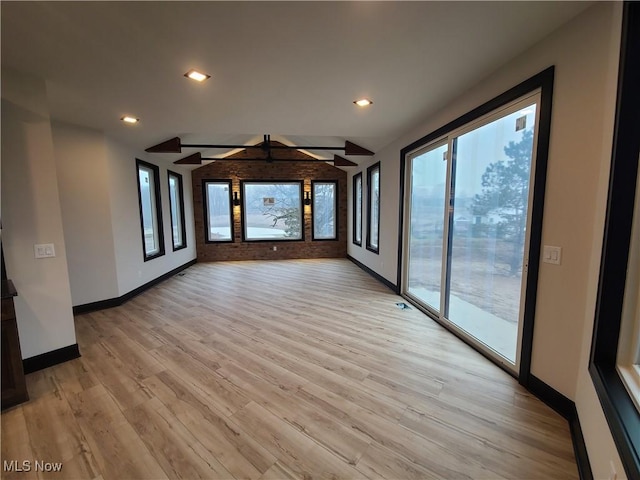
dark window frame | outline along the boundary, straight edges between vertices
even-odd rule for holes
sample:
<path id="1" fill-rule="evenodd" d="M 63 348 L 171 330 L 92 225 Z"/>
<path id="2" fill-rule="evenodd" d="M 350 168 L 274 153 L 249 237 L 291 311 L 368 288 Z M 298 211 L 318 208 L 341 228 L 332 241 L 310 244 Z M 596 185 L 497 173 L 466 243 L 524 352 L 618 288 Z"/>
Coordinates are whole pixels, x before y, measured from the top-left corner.
<path id="1" fill-rule="evenodd" d="M 183 249 L 187 247 L 186 225 L 185 216 L 184 194 L 183 183 L 183 178 L 181 174 L 167 169 L 167 178 L 169 205 L 171 231 L 172 247 L 174 252 Z M 182 243 L 176 247 L 173 229 L 174 217 L 173 210 L 171 204 L 171 179 L 173 176 L 177 181 L 178 207 L 180 211 L 180 223 L 177 227 L 181 229 L 182 239 Z"/>
<path id="2" fill-rule="evenodd" d="M 311 223 L 312 241 L 337 241 L 339 238 L 339 223 L 338 206 L 339 188 L 337 180 L 311 180 L 311 202 L 312 216 Z M 315 238 L 315 186 L 318 184 L 334 184 L 334 236 L 330 238 Z"/>
<path id="3" fill-rule="evenodd" d="M 255 180 L 250 179 L 240 181 L 240 188 L 242 200 L 241 228 L 242 230 L 242 241 L 250 243 L 269 242 L 305 242 L 305 236 L 304 183 L 302 180 L 280 179 L 267 180 L 259 179 Z M 246 231 L 246 203 L 245 186 L 248 184 L 296 184 L 299 186 L 300 198 L 300 207 L 301 223 L 300 227 L 301 231 L 301 238 L 280 238 L 258 239 L 247 238 Z"/>
<path id="4" fill-rule="evenodd" d="M 555 67 L 551 66 L 461 116 L 401 149 L 398 242 L 397 293 L 402 294 L 404 242 L 404 211 L 406 158 L 409 153 L 442 137 L 452 131 L 498 109 L 503 106 L 538 89 L 541 93 L 538 118 L 538 137 L 536 147 L 533 199 L 531 205 L 531 210 L 529 254 L 523 319 L 520 368 L 517 376 L 519 383 L 531 389 L 531 382 L 535 382 L 535 378 L 531 373 L 531 366 L 541 246 L 542 242 L 542 224 L 545 196 L 547 167 L 551 127 L 551 118 Z M 438 322 L 438 317 L 424 309 L 424 312 Z M 458 337 L 473 347 L 462 335 Z M 512 370 L 504 369 L 508 373 L 513 375 Z M 495 363 L 491 356 L 485 356 Z M 500 363 L 496 363 L 499 367 L 504 368 Z"/>
<path id="5" fill-rule="evenodd" d="M 165 254 L 164 233 L 164 229 L 162 213 L 162 201 L 160 189 L 160 168 L 156 165 L 144 161 L 140 159 L 136 159 L 136 183 L 138 192 L 139 210 L 141 233 L 143 257 L 144 262 L 166 255 Z M 142 201 L 142 193 L 140 183 L 140 167 L 148 169 L 152 171 L 154 176 L 153 194 L 155 198 L 155 219 L 157 224 L 158 236 L 158 252 L 148 255 L 146 252 L 146 246 L 144 228 L 144 223 Z"/>
<path id="6" fill-rule="evenodd" d="M 362 171 L 353 176 L 352 183 L 352 244 L 362 247 L 363 219 L 363 194 L 364 188 Z M 360 212 L 360 239 L 357 241 L 356 234 L 358 225 L 356 215 L 357 207 L 356 203 L 357 199 L 357 183 L 359 179 L 360 186 L 360 200 L 359 204 Z"/>
<path id="7" fill-rule="evenodd" d="M 233 243 L 235 236 L 235 227 L 233 211 L 232 180 L 228 179 L 215 179 L 207 178 L 202 180 L 203 213 L 204 225 L 204 240 L 205 244 Z M 231 239 L 213 240 L 209 238 L 210 229 L 209 218 L 208 187 L 206 186 L 210 183 L 215 184 L 228 184 L 229 208 L 229 214 L 231 230 L 230 235 Z"/>
<path id="8" fill-rule="evenodd" d="M 640 478 L 640 415 L 616 368 L 619 337 L 623 334 L 621 330 L 622 312 L 632 228 L 635 193 L 637 187 L 638 160 L 640 153 L 640 138 L 637 132 L 637 113 L 640 109 L 640 14 L 640 4 L 626 1 L 624 5 L 615 123 L 606 218 L 592 344 L 589 367 L 591 377 L 628 478 Z"/>
<path id="9" fill-rule="evenodd" d="M 381 213 L 380 209 L 381 205 L 381 166 L 380 162 L 376 162 L 376 163 L 367 168 L 367 221 L 366 244 L 366 249 L 376 254 L 379 254 L 380 240 L 380 221 Z M 378 214 L 376 219 L 377 229 L 377 246 L 373 246 L 371 243 L 372 237 L 372 220 L 371 216 L 372 196 L 372 183 L 371 185 L 372 174 L 376 169 L 378 172 Z"/>

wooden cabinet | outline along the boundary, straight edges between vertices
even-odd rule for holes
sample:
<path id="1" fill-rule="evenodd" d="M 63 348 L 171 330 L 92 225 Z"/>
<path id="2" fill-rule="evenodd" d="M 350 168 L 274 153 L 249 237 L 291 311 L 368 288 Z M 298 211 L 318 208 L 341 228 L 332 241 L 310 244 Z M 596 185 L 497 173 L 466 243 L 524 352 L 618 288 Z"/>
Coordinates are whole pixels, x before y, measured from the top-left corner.
<path id="1" fill-rule="evenodd" d="M 28 400 L 28 396 L 24 374 L 14 304 L 14 298 L 17 294 L 10 280 L 2 280 L 1 320 L 1 404 L 2 410 Z"/>

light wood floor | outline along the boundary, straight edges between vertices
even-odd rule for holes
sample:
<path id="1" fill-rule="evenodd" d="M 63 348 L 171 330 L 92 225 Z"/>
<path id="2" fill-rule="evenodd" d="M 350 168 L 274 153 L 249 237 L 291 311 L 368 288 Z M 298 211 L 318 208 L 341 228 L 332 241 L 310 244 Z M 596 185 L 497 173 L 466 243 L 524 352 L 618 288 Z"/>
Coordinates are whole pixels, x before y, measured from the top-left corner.
<path id="1" fill-rule="evenodd" d="M 398 297 L 347 260 L 304 260 L 300 261 L 234 262 L 196 265 L 120 307 L 76 317 L 76 329 L 82 358 L 28 375 L 30 402 L 2 413 L 2 460 L 65 462 L 59 478 L 135 479 L 140 478 L 244 478 L 248 479 L 341 478 L 569 479 L 578 477 L 567 422 L 519 386 L 515 380 L 416 310 L 398 310 Z M 35 472 L 3 474 L 3 478 L 48 477 Z"/>

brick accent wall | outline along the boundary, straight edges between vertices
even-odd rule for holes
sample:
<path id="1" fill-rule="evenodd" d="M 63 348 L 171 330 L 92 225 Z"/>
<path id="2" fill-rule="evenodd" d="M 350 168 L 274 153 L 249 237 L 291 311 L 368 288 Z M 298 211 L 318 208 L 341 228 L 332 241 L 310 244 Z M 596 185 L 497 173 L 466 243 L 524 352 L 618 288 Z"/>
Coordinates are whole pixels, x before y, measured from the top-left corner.
<path id="1" fill-rule="evenodd" d="M 240 160 L 238 161 L 218 161 L 203 166 L 192 171 L 197 259 L 200 262 L 232 260 L 252 260 L 347 257 L 347 176 L 346 172 L 324 162 L 275 162 Z M 303 192 L 311 192 L 311 180 L 338 181 L 338 240 L 312 240 L 312 206 L 304 206 L 304 241 L 276 241 L 242 242 L 241 206 L 233 206 L 234 226 L 234 241 L 230 243 L 205 243 L 205 219 L 202 186 L 203 179 L 232 180 L 232 191 L 240 193 L 240 180 L 282 180 L 303 181 Z M 277 251 L 273 251 L 272 246 L 277 246 Z"/>

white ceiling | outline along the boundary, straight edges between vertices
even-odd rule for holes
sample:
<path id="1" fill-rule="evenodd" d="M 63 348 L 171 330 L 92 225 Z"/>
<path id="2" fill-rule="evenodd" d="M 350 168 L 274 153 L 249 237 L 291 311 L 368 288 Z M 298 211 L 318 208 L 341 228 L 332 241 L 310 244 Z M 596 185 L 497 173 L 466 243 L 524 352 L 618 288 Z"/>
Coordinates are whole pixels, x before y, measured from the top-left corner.
<path id="1" fill-rule="evenodd" d="M 184 143 L 257 143 L 265 133 L 287 144 L 343 145 L 346 138 L 375 152 L 424 119 L 483 78 L 585 9 L 590 3 L 575 2 L 163 2 L 1 2 L 1 65 L 46 78 L 52 118 L 97 129 L 140 150 L 179 135 Z M 193 67 L 213 76 L 201 85 L 182 76 Z M 130 127 L 118 120 L 126 113 L 141 118 L 140 124 Z M 375 103 L 366 109 L 357 108 L 352 101 L 365 96 Z M 157 154 L 167 161 L 185 156 Z M 217 155 L 221 151 L 202 151 L 204 156 Z M 315 152 L 328 158 L 328 152 Z"/>

